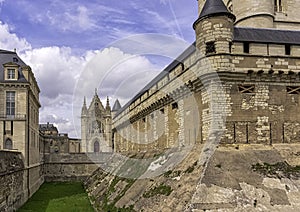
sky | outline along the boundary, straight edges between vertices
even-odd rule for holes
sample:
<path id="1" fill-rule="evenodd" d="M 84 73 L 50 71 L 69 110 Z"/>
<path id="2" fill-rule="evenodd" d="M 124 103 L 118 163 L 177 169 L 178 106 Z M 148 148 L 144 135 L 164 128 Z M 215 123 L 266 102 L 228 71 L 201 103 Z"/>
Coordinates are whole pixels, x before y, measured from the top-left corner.
<path id="1" fill-rule="evenodd" d="M 116 99 L 119 99 L 122 106 L 128 101 L 195 40 L 195 34 L 192 25 L 197 17 L 197 0 L 191 0 L 100 0 L 0 0 L 0 49 L 11 50 L 16 49 L 20 57 L 32 68 L 41 90 L 40 97 L 41 106 L 40 113 L 40 123 L 50 122 L 55 124 L 61 133 L 68 133 L 72 137 L 80 138 L 80 114 L 84 96 L 86 96 L 88 106 L 96 90 L 105 107 L 107 95 L 109 99 L 111 108 Z"/>

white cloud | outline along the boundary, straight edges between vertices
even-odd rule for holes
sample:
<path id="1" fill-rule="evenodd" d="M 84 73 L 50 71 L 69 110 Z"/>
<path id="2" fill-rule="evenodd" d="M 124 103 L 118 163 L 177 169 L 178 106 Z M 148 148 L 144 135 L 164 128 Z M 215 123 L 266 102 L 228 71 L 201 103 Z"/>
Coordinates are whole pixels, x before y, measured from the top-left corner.
<path id="1" fill-rule="evenodd" d="M 31 49 L 31 45 L 23 38 L 19 38 L 16 34 L 12 33 L 10 27 L 6 24 L 5 24 L 0 21 L 0 48 L 13 51 L 11 50 L 17 49 L 19 53 L 20 52 L 26 50 Z"/>
<path id="2" fill-rule="evenodd" d="M 76 32 L 80 31 L 93 30 L 98 28 L 98 27 L 95 20 L 91 17 L 92 13 L 84 6 L 77 6 L 76 11 L 61 13 L 54 13 L 57 11 L 48 11 L 47 13 L 47 17 L 51 25 L 62 30 L 63 31 L 72 31 Z M 38 16 L 38 20 L 42 21 L 42 17 Z"/>
<path id="3" fill-rule="evenodd" d="M 49 122 L 54 122 L 58 127 L 61 132 L 66 132 L 75 137 L 80 136 L 80 113 L 83 100 L 83 96 L 87 96 L 89 101 L 93 94 L 95 88 L 99 88 L 99 94 L 102 98 L 107 95 L 114 99 L 119 98 L 123 105 L 146 85 L 160 70 L 155 66 L 143 55 L 148 53 L 173 56 L 177 50 L 182 48 L 182 44 L 176 43 L 172 49 L 169 45 L 168 51 L 164 51 L 164 46 L 167 40 L 169 43 L 171 39 L 159 36 L 160 39 L 155 39 L 151 36 L 145 35 L 138 39 L 130 38 L 120 43 L 116 43 L 116 47 L 112 47 L 106 48 L 101 51 L 88 51 L 82 56 L 75 55 L 70 47 L 64 47 L 52 46 L 33 49 L 29 43 L 24 38 L 20 38 L 15 34 L 11 33 L 8 25 L 0 23 L 0 44 L 2 48 L 9 49 L 17 48 L 21 51 L 20 56 L 27 64 L 31 66 L 36 77 L 41 91 L 40 99 L 42 106 L 40 113 L 40 122 L 44 123 Z M 76 127 L 74 130 L 73 119 Z M 154 50 L 149 47 L 155 47 Z"/>
<path id="4" fill-rule="evenodd" d="M 110 96 L 114 99 L 119 98 L 122 104 L 124 104 L 137 93 L 140 89 L 146 85 L 148 81 L 156 75 L 158 71 L 146 57 L 123 53 L 120 49 L 111 47 L 100 51 L 87 51 L 84 56 L 76 56 L 72 54 L 72 50 L 67 47 L 57 47 L 53 46 L 29 50 L 20 55 L 27 64 L 31 66 L 37 79 L 41 92 L 40 100 L 42 105 L 40 112 L 40 123 L 52 122 L 57 125 L 60 131 L 69 133 L 73 137 L 80 136 L 80 119 L 83 96 L 87 96 L 89 102 L 94 93 L 94 89 L 98 88 L 100 97 Z M 74 89 L 77 82 L 76 90 Z"/>
<path id="5" fill-rule="evenodd" d="M 59 94 L 63 93 L 68 94 L 72 94 L 76 79 L 81 70 L 85 63 L 85 58 L 72 55 L 72 50 L 67 47 L 47 47 L 26 51 L 21 57 L 31 66 L 34 71 L 42 91 L 43 95 L 49 98 L 56 98 Z"/>

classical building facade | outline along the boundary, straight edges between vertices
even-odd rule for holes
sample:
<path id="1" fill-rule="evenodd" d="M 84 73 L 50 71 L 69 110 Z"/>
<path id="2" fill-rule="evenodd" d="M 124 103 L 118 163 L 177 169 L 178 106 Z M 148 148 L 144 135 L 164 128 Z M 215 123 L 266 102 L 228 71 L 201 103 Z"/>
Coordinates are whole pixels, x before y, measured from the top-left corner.
<path id="1" fill-rule="evenodd" d="M 108 97 L 107 98 L 106 106 L 104 107 L 98 95 L 96 90 L 93 98 L 91 102 L 89 107 L 87 109 L 86 102 L 85 98 L 82 108 L 81 117 L 81 152 L 112 152 L 112 136 L 111 132 L 112 126 L 112 113 Z"/>
<path id="2" fill-rule="evenodd" d="M 24 171 L 18 173 L 20 174 L 19 178 L 24 179 L 24 183 L 21 185 L 22 189 L 21 193 L 16 194 L 16 196 L 20 202 L 33 194 L 39 187 L 43 181 L 41 171 L 42 173 L 39 148 L 39 110 L 40 106 L 39 99 L 39 95 L 40 91 L 33 73 L 30 67 L 23 62 L 15 52 L 0 50 L 0 124 L 0 148 L 1 154 L 5 151 L 9 151 L 20 152 L 23 161 Z"/>
<path id="3" fill-rule="evenodd" d="M 0 81 L 0 115 L 1 119 L 0 126 L 0 149 L 13 149 L 22 152 L 25 157 L 26 163 L 28 166 L 39 162 L 38 146 L 39 130 L 39 110 L 40 106 L 39 99 L 39 93 L 40 91 L 31 68 L 22 61 L 15 52 L 11 52 L 2 50 L 0 52 L 1 56 Z"/>
<path id="4" fill-rule="evenodd" d="M 116 113 L 113 122 L 113 144 L 115 151 L 145 151 L 149 149 L 157 149 L 184 146 L 216 139 L 223 143 L 259 143 L 266 144 L 279 143 L 300 142 L 300 110 L 299 106 L 300 82 L 300 30 L 300 24 L 297 9 L 300 5 L 299 1 L 270 0 L 266 1 L 254 0 L 241 2 L 236 0 L 229 1 L 213 0 L 199 0 L 199 16 L 193 26 L 196 33 L 196 41 L 126 105 Z"/>

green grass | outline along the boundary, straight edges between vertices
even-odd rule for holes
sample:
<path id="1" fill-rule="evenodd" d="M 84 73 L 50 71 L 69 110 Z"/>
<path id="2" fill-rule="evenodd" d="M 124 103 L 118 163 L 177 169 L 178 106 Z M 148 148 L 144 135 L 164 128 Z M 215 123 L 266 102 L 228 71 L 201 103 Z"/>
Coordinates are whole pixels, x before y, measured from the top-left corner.
<path id="1" fill-rule="evenodd" d="M 144 193 L 143 196 L 145 198 L 150 198 L 157 195 L 162 195 L 169 196 L 171 194 L 172 190 L 172 188 L 171 187 L 167 185 L 162 184 L 158 186 L 150 189 L 150 190 Z"/>
<path id="2" fill-rule="evenodd" d="M 133 212 L 134 210 L 134 206 L 132 205 L 128 207 L 118 208 L 115 205 L 125 194 L 128 189 L 132 186 L 135 181 L 134 179 L 128 179 L 115 176 L 115 177 L 111 183 L 108 188 L 108 191 L 105 195 L 102 204 L 98 207 L 102 210 L 100 211 L 115 212 Z M 122 190 L 110 203 L 108 199 L 110 195 L 111 194 L 115 192 L 115 187 L 118 183 L 120 181 L 126 181 L 127 183 L 127 184 L 123 190 Z"/>
<path id="3" fill-rule="evenodd" d="M 44 183 L 38 191 L 28 200 L 26 204 L 21 207 L 17 212 L 28 212 L 30 211 L 35 212 L 67 212 L 65 211 L 72 212 L 90 212 L 94 211 L 88 199 L 88 197 L 82 185 L 82 183 L 78 182 L 72 182 L 68 183 Z"/>
<path id="4" fill-rule="evenodd" d="M 300 175 L 300 166 L 292 166 L 290 165 L 286 162 L 279 162 L 275 164 L 262 163 L 264 164 L 262 164 L 258 163 L 254 165 L 252 165 L 252 170 L 255 171 L 256 171 L 266 176 L 274 177 L 273 176 L 280 178 L 284 177 L 288 177 L 288 178 L 292 176 L 299 177 Z"/>

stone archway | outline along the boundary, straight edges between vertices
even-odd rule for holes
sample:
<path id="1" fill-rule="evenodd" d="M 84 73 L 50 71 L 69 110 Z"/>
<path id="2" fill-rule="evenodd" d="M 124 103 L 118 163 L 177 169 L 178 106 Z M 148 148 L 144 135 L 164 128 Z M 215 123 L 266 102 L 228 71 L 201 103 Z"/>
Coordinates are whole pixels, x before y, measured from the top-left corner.
<path id="1" fill-rule="evenodd" d="M 13 148 L 13 143 L 11 139 L 9 138 L 8 138 L 5 140 L 4 149 L 12 150 Z"/>
<path id="2" fill-rule="evenodd" d="M 97 139 L 94 143 L 94 152 L 100 152 L 100 145 Z"/>

